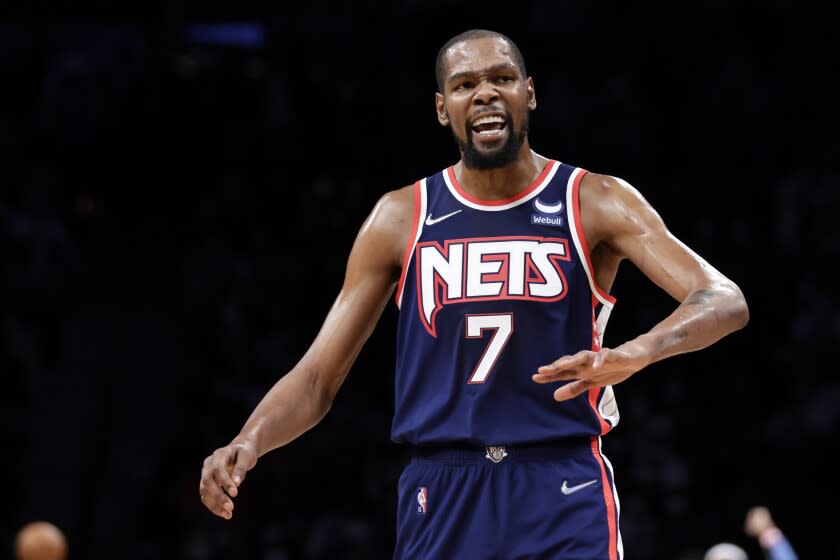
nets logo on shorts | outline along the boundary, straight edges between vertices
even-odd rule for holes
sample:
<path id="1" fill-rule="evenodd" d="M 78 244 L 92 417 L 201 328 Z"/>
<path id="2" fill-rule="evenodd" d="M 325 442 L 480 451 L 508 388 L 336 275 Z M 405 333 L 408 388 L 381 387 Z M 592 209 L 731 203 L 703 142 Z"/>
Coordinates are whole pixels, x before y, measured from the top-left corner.
<path id="1" fill-rule="evenodd" d="M 427 513 L 427 499 L 428 491 L 426 487 L 419 487 L 416 498 L 418 503 L 417 512 L 423 514 Z"/>

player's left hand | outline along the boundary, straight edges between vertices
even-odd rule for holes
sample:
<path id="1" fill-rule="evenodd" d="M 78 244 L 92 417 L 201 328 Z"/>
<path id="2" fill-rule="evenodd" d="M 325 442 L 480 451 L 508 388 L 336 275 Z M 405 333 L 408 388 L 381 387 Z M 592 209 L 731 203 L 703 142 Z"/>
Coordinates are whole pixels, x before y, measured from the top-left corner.
<path id="1" fill-rule="evenodd" d="M 583 350 L 572 355 L 562 356 L 550 364 L 539 367 L 537 373 L 532 376 L 533 381 L 542 384 L 563 381 L 570 381 L 554 391 L 554 400 L 561 401 L 571 399 L 590 389 L 617 384 L 649 364 L 648 354 L 642 346 L 626 343 L 614 349 L 604 348 L 598 351 Z"/>

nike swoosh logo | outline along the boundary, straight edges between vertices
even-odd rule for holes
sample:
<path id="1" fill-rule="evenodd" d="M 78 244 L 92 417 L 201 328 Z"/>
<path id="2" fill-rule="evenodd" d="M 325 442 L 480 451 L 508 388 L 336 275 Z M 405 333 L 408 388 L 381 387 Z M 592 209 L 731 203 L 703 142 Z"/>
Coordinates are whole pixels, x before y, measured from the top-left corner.
<path id="1" fill-rule="evenodd" d="M 563 481 L 561 488 L 561 492 L 565 495 L 569 495 L 597 483 L 597 479 L 592 479 L 594 480 L 573 486 L 569 487 L 566 480 Z"/>
<path id="2" fill-rule="evenodd" d="M 431 212 L 427 217 L 425 224 L 429 226 L 433 225 L 455 215 L 463 210 L 460 209 L 455 211 L 437 218 L 432 218 Z"/>

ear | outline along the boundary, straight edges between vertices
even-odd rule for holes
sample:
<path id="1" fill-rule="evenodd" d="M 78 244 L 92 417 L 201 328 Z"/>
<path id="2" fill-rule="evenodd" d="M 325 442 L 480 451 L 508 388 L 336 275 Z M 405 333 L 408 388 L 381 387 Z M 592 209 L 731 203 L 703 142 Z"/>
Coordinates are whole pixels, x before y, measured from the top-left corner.
<path id="1" fill-rule="evenodd" d="M 528 106 L 529 110 L 533 110 L 537 107 L 533 80 L 530 76 L 527 81 L 527 88 Z"/>
<path id="2" fill-rule="evenodd" d="M 450 122 L 449 119 L 448 114 L 445 108 L 444 99 L 443 95 L 437 91 L 435 94 L 435 103 L 437 115 L 439 123 L 443 126 L 448 126 Z"/>

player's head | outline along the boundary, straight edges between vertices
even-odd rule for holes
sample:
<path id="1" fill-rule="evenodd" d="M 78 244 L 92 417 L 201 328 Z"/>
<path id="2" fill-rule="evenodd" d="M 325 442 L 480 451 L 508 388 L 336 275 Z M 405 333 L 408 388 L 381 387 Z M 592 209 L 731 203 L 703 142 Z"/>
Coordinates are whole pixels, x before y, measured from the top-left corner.
<path id="1" fill-rule="evenodd" d="M 722 542 L 713 546 L 707 550 L 704 556 L 704 560 L 747 560 L 747 554 L 742 548 L 732 543 Z"/>
<path id="2" fill-rule="evenodd" d="M 488 38 L 497 39 L 505 42 L 510 49 L 513 57 L 514 63 L 518 68 L 522 76 L 527 76 L 524 59 L 517 45 L 508 37 L 501 33 L 485 29 L 470 29 L 451 38 L 440 48 L 437 54 L 435 69 L 438 91 L 443 93 L 445 80 L 444 57 L 450 48 L 464 41 Z"/>
<path id="3" fill-rule="evenodd" d="M 68 553 L 68 546 L 66 538 L 62 530 L 52 523 L 45 521 L 34 521 L 26 524 L 18 530 L 15 540 L 15 559 L 20 560 L 64 560 Z"/>
<path id="4" fill-rule="evenodd" d="M 465 165 L 470 168 L 485 169 L 501 167 L 515 160 L 527 142 L 529 111 L 536 107 L 533 81 L 527 76 L 524 60 L 518 48 L 512 40 L 500 33 L 482 29 L 472 29 L 451 38 L 439 50 L 436 62 L 436 77 L 439 90 L 436 94 L 436 106 L 439 122 L 449 127 L 462 153 Z"/>

